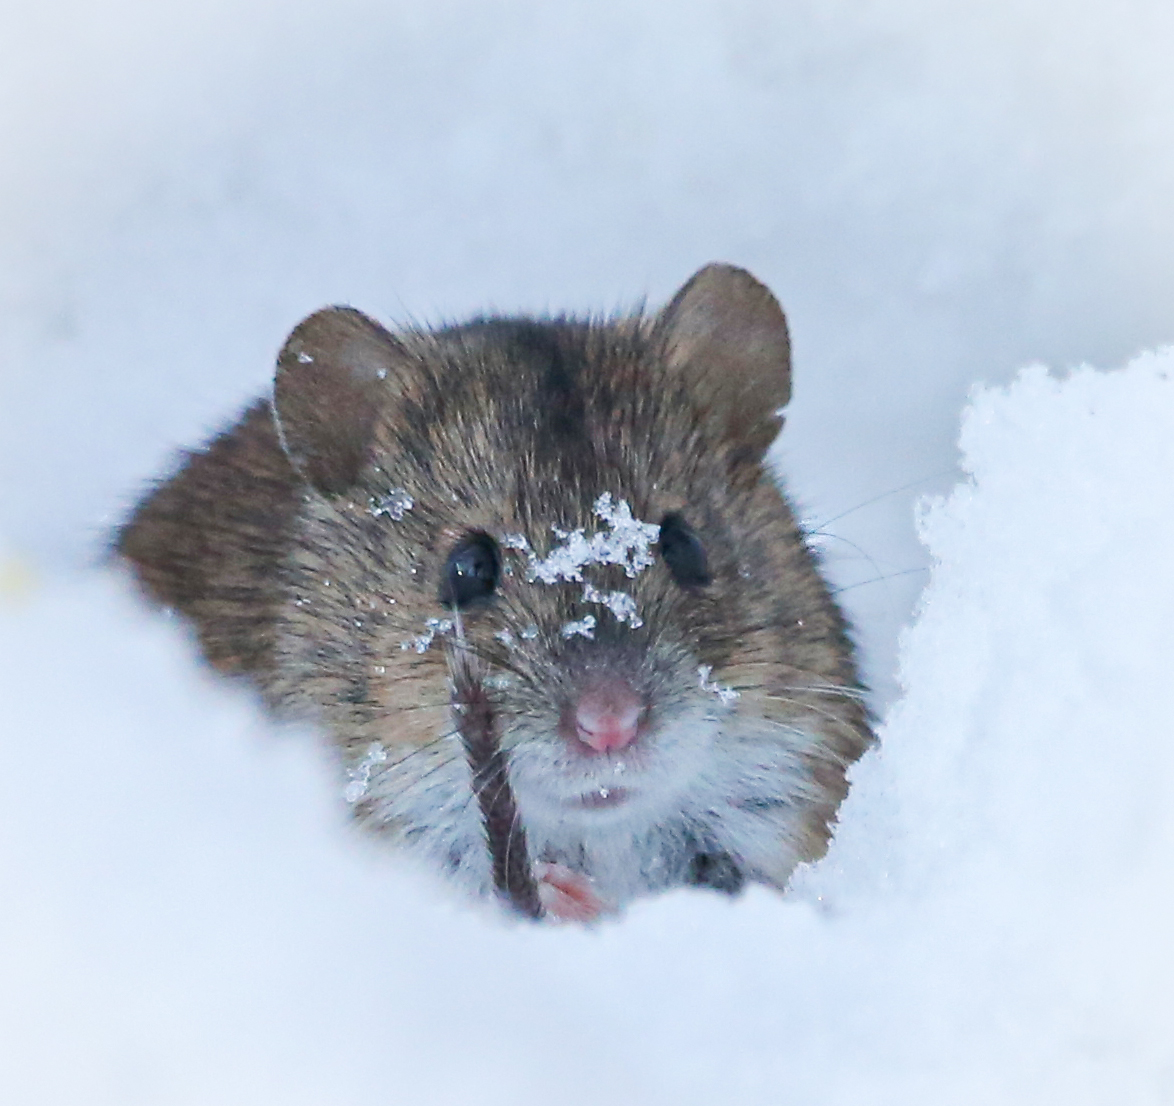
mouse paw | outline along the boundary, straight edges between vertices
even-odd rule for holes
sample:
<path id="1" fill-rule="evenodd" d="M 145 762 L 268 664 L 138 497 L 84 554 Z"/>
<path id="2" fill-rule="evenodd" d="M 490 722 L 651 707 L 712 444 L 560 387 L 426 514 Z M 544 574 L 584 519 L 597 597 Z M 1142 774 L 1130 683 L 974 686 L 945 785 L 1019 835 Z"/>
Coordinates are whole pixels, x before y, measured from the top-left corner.
<path id="1" fill-rule="evenodd" d="M 538 863 L 535 868 L 535 874 L 539 882 L 539 896 L 548 917 L 557 921 L 591 922 L 607 911 L 606 904 L 595 892 L 588 878 L 558 863 Z"/>

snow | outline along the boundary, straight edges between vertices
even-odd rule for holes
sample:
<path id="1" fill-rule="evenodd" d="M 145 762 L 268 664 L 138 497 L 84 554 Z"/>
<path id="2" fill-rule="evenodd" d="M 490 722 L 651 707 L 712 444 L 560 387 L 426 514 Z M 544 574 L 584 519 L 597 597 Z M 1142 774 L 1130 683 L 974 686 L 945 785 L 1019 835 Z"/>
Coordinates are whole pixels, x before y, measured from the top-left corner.
<path id="1" fill-rule="evenodd" d="M 770 3 L 760 0 L 477 6 L 465 0 L 146 5 L 51 0 L 6 11 L 0 110 L 0 926 L 0 1100 L 52 1104 L 590 1102 L 1157 1104 L 1174 1100 L 1170 879 L 1172 790 L 1165 692 L 1171 655 L 1170 353 L 1149 354 L 1114 372 L 1019 370 L 1026 363 L 1118 365 L 1174 339 L 1174 9 L 1164 0 L 993 0 Z M 780 293 L 795 339 L 795 397 L 774 453 L 857 628 L 882 722 L 882 748 L 858 766 L 835 847 L 785 898 L 757 889 L 738 902 L 681 891 L 590 932 L 509 926 L 466 907 L 350 829 L 338 766 L 305 732 L 275 728 L 251 697 L 199 668 L 186 627 L 140 609 L 127 582 L 95 566 L 103 538 L 148 481 L 270 385 L 274 357 L 295 322 L 327 303 L 351 303 L 388 322 L 457 320 L 484 309 L 579 312 L 663 300 L 708 260 L 743 263 Z"/>
<path id="2" fill-rule="evenodd" d="M 367 792 L 373 770 L 379 765 L 387 761 L 387 753 L 385 748 L 380 742 L 371 742 L 360 762 L 346 770 L 347 782 L 344 792 L 344 797 L 349 804 L 357 803 Z"/>
<path id="3" fill-rule="evenodd" d="M 596 620 L 593 615 L 587 614 L 582 619 L 566 622 L 561 629 L 561 635 L 565 638 L 580 636 L 589 639 L 593 639 Z"/>
<path id="4" fill-rule="evenodd" d="M 401 521 L 407 512 L 412 510 L 415 505 L 414 498 L 405 490 L 401 488 L 391 489 L 385 496 L 378 499 L 372 498 L 370 506 L 370 512 L 375 518 L 386 514 L 394 521 Z"/>
<path id="5" fill-rule="evenodd" d="M 603 592 L 589 583 L 585 585 L 582 597 L 583 602 L 599 603 L 610 610 L 618 622 L 627 623 L 634 629 L 643 625 L 643 621 L 640 617 L 635 599 L 628 593 L 620 591 Z"/>
<path id="6" fill-rule="evenodd" d="M 344 1102 L 389 1094 L 419 1102 L 617 1101 L 777 1103 L 780 1086 L 801 1103 L 1159 1103 L 1174 1089 L 1174 889 L 1174 758 L 1166 690 L 1174 640 L 1174 480 L 1174 351 L 1146 354 L 1119 372 L 1025 370 L 1009 388 L 978 388 L 962 420 L 963 482 L 923 508 L 918 525 L 933 560 L 932 577 L 901 647 L 903 694 L 883 721 L 880 750 L 860 763 L 829 858 L 802 872 L 787 898 L 756 888 L 737 902 L 682 890 L 595 929 L 531 930 L 448 900 L 437 886 L 345 828 L 331 761 L 305 732 L 275 733 L 251 700 L 195 665 L 183 627 L 139 609 L 125 581 L 111 574 L 61 575 L 6 588 L 0 622 L 6 676 L 0 780 L 0 863 L 4 885 L 0 1081 L 15 1102 Z M 373 747 L 359 768 L 370 771 L 385 753 Z M 377 1039 L 379 1063 L 361 1062 Z"/>
<path id="7" fill-rule="evenodd" d="M 739 697 L 738 691 L 731 687 L 719 684 L 711 679 L 712 667 L 708 665 L 701 665 L 698 669 L 699 685 L 701 689 L 714 694 L 723 705 L 733 701 Z"/>
<path id="8" fill-rule="evenodd" d="M 454 629 L 454 623 L 453 619 L 431 617 L 425 620 L 425 629 L 423 633 L 412 638 L 401 640 L 400 647 L 402 651 L 414 651 L 419 654 L 427 652 L 437 635 L 445 635 Z"/>
<path id="9" fill-rule="evenodd" d="M 629 503 L 622 500 L 614 502 L 610 493 L 602 493 L 593 506 L 594 514 L 607 525 L 607 531 L 594 533 L 588 538 L 582 528 L 568 532 L 554 526 L 553 532 L 560 540 L 545 557 L 539 558 L 528 548 L 528 544 L 507 546 L 528 553 L 527 579 L 549 584 L 564 580 L 583 582 L 582 569 L 592 565 L 619 565 L 629 578 L 633 578 L 655 561 L 651 546 L 659 539 L 659 525 L 634 519 Z M 516 542 L 516 535 L 510 535 L 507 539 Z"/>
<path id="10" fill-rule="evenodd" d="M 973 381 L 1005 382 L 1027 362 L 1115 364 L 1174 337 L 1174 113 L 1168 53 L 1174 10 L 1165 0 L 1132 0 L 1124 9 L 1095 0 L 882 0 L 862 6 L 827 0 L 686 0 L 681 4 L 513 0 L 503 10 L 452 0 L 422 6 L 402 0 L 291 0 L 277 17 L 272 0 L 95 4 L 51 0 L 8 8 L 0 102 L 0 158 L 0 461 L 5 538 L 39 565 L 78 566 L 148 481 L 270 385 L 274 358 L 296 321 L 327 304 L 351 303 L 386 321 L 435 323 L 486 310 L 604 311 L 641 300 L 660 304 L 700 265 L 715 258 L 744 264 L 777 291 L 788 312 L 795 349 L 795 394 L 776 456 L 807 518 L 833 519 L 827 562 L 859 626 L 870 681 L 886 699 L 894 693 L 895 637 L 926 577 L 908 506 L 917 495 L 950 485 L 955 417 Z"/>

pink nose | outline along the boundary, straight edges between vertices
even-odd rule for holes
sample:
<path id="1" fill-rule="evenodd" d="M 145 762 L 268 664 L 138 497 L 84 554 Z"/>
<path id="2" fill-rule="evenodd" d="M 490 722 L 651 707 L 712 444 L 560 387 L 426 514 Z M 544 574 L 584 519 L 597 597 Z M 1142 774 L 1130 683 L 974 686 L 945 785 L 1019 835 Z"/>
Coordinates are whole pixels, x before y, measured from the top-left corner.
<path id="1" fill-rule="evenodd" d="M 646 707 L 642 699 L 624 680 L 612 680 L 593 687 L 581 694 L 574 709 L 575 737 L 594 752 L 604 753 L 625 748 L 635 740 Z"/>

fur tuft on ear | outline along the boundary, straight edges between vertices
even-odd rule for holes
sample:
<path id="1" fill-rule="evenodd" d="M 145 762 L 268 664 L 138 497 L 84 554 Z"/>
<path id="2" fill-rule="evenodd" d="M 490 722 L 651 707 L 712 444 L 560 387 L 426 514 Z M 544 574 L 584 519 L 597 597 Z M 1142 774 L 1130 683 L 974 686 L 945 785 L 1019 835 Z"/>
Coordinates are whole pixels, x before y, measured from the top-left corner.
<path id="1" fill-rule="evenodd" d="M 340 494 L 354 483 L 367 460 L 379 402 L 401 373 L 407 356 L 399 342 L 383 327 L 352 307 L 330 307 L 312 314 L 294 329 L 278 357 L 272 406 L 281 443 L 294 468 L 312 485 L 325 494 Z"/>
<path id="2" fill-rule="evenodd" d="M 760 458 L 776 436 L 782 422 L 776 413 L 790 401 L 790 344 L 786 319 L 778 302 L 769 290 L 744 269 L 724 264 L 710 264 L 699 270 L 677 293 L 658 318 L 656 329 L 664 343 L 664 356 L 671 370 L 687 374 L 693 387 L 725 422 L 725 433 Z"/>

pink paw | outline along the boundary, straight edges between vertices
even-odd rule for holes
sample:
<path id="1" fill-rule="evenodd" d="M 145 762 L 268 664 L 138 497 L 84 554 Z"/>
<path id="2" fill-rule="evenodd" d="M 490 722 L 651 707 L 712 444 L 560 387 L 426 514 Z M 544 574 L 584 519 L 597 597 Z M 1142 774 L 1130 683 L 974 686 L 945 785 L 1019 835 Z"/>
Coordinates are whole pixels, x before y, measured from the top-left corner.
<path id="1" fill-rule="evenodd" d="M 591 922 L 607 910 L 605 903 L 594 891 L 589 880 L 584 876 L 563 865 L 554 863 L 539 863 L 534 870 L 539 882 L 539 896 L 548 917 L 558 921 Z"/>

